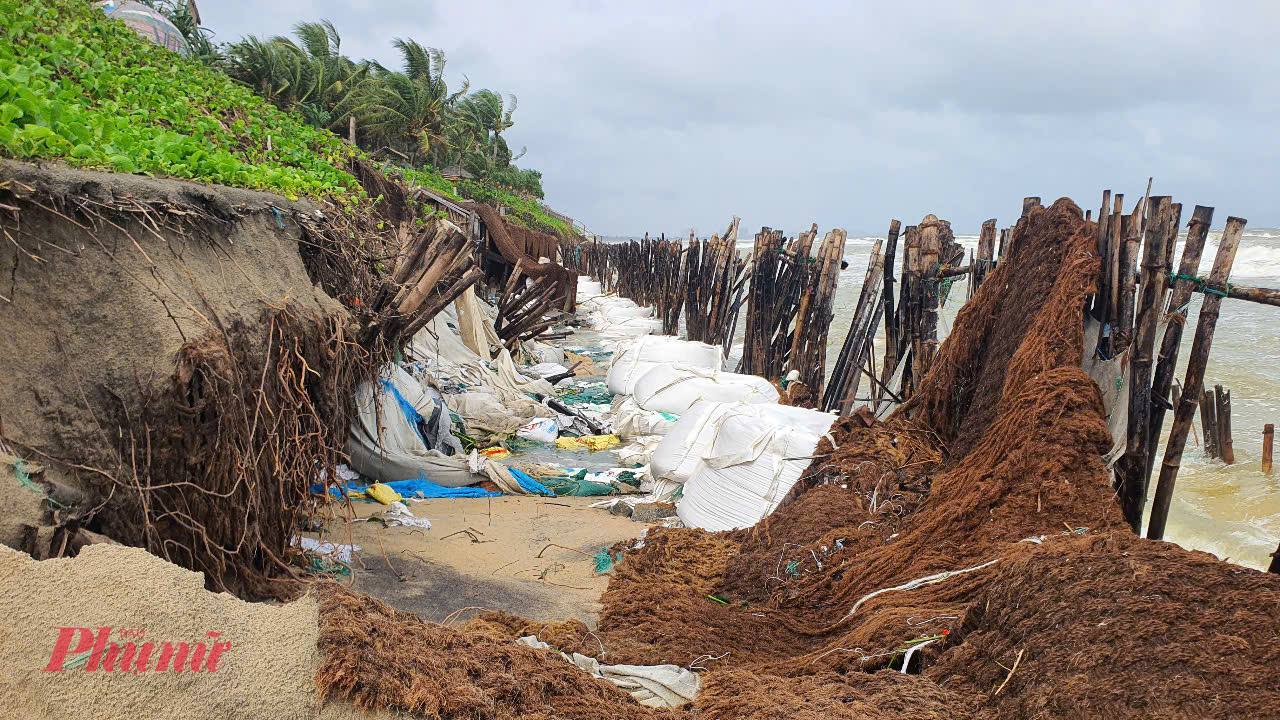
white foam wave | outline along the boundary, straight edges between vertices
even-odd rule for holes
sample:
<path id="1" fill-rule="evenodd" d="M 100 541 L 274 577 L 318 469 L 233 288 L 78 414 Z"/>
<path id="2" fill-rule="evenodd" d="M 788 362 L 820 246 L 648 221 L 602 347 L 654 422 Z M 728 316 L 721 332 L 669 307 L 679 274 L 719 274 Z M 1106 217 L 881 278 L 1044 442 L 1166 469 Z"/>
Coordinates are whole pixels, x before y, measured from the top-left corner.
<path id="1" fill-rule="evenodd" d="M 1280 247 L 1272 247 L 1256 245 L 1252 246 L 1242 243 L 1233 262 L 1231 279 L 1252 278 L 1280 278 Z M 1202 254 L 1199 272 L 1200 276 L 1207 276 L 1211 269 L 1218 247 L 1217 243 L 1212 241 L 1206 245 Z M 1175 267 L 1182 254 L 1184 243 L 1180 241 L 1175 249 Z"/>

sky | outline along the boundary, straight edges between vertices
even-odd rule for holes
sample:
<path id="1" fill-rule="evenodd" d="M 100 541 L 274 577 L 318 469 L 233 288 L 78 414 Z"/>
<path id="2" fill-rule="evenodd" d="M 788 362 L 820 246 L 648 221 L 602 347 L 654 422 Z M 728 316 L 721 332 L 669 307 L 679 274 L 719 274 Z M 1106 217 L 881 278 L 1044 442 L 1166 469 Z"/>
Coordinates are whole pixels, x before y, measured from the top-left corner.
<path id="1" fill-rule="evenodd" d="M 593 2 L 585 0 L 453 1 L 220 0 L 201 4 L 202 19 L 220 41 L 290 33 L 296 22 L 329 18 L 341 33 L 343 53 L 400 67 L 392 38 L 411 38 L 446 52 L 446 80 L 517 95 L 518 104 L 508 144 L 529 149 L 518 164 L 542 171 L 547 204 L 605 235 L 713 233 L 737 214 L 747 235 L 766 225 L 793 234 L 816 222 L 821 230 L 842 226 L 853 235 L 883 235 L 893 217 L 914 225 L 928 212 L 951 221 L 957 233 L 975 233 L 983 220 L 995 217 L 1002 228 L 1016 220 L 1023 196 L 1068 197 L 1095 212 L 1107 187 L 1135 199 L 1153 176 L 1153 191 L 1183 203 L 1215 206 L 1215 228 L 1230 214 L 1249 219 L 1249 227 L 1280 227 L 1280 51 L 1274 43 L 1280 8 L 1276 2 L 940 2 Z"/>

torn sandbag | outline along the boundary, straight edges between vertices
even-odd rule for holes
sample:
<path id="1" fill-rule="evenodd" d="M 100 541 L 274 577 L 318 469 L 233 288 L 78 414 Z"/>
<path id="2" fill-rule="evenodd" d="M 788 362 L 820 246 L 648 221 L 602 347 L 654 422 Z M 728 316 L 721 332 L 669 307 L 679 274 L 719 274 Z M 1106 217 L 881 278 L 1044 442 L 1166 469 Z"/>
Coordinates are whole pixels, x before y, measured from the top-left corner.
<path id="1" fill-rule="evenodd" d="M 627 692 L 640 704 L 649 707 L 680 707 L 694 700 L 700 688 L 700 677 L 689 670 L 673 664 L 657 665 L 608 665 L 599 663 L 596 659 L 575 652 L 572 657 L 559 651 L 562 658 L 594 676 L 607 680 Z M 525 636 L 518 639 L 517 643 L 530 647 L 559 652 L 534 636 Z"/>
<path id="2" fill-rule="evenodd" d="M 376 382 L 364 382 L 357 388 L 355 400 L 356 412 L 350 428 L 347 444 L 351 467 L 364 476 L 385 482 L 422 477 L 442 486 L 455 487 L 473 484 L 483 479 L 469 472 L 460 442 L 449 431 L 450 420 L 447 408 L 434 389 L 425 388 L 401 367 L 390 364 Z"/>

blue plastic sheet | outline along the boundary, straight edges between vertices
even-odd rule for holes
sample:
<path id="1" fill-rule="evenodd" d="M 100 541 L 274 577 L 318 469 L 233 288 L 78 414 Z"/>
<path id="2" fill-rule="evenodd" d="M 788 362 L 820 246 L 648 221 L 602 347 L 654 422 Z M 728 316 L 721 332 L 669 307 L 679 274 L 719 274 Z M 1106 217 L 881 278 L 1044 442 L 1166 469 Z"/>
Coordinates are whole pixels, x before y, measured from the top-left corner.
<path id="1" fill-rule="evenodd" d="M 417 497 L 420 491 L 425 498 L 465 498 L 496 497 L 502 494 L 488 491 L 478 487 L 471 487 L 449 488 L 438 485 L 423 478 L 418 478 L 387 483 L 386 485 L 401 495 L 407 498 Z"/>
<path id="2" fill-rule="evenodd" d="M 538 495 L 551 496 L 556 495 L 552 491 L 527 474 L 514 468 L 508 468 L 509 472 L 515 478 L 522 489 L 529 493 Z"/>

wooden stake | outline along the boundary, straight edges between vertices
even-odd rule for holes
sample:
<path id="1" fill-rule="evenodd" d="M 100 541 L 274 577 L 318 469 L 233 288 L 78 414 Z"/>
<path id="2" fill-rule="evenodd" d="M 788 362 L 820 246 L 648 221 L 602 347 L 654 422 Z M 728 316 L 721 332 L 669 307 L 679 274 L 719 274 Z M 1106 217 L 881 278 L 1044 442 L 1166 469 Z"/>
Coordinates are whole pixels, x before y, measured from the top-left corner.
<path id="1" fill-rule="evenodd" d="M 1176 412 L 1174 423 L 1166 450 L 1153 503 L 1147 536 L 1153 539 L 1163 539 L 1168 514 L 1189 426 L 1195 409 L 1189 398 L 1198 396 L 1202 392 L 1204 371 L 1209 356 L 1222 298 L 1217 294 L 1207 294 L 1199 314 L 1196 333 L 1188 360 L 1187 375 L 1183 384 L 1184 392 Z M 1246 221 L 1236 217 L 1229 217 L 1223 233 L 1210 277 L 1214 289 L 1225 294 L 1226 286 Z"/>
<path id="2" fill-rule="evenodd" d="M 1264 425 L 1263 434 L 1262 459 L 1262 473 L 1269 475 L 1272 473 L 1273 458 L 1274 425 L 1269 423 Z"/>
<path id="3" fill-rule="evenodd" d="M 1215 394 L 1217 417 L 1218 443 L 1219 452 L 1225 464 L 1229 465 L 1234 464 L 1234 456 L 1231 429 L 1231 417 L 1230 390 L 1224 390 L 1221 385 L 1215 385 Z"/>
<path id="4" fill-rule="evenodd" d="M 1129 408 L 1126 452 L 1121 463 L 1117 464 L 1121 502 L 1126 519 L 1135 532 L 1141 532 L 1141 521 L 1147 494 L 1147 454 L 1153 454 L 1149 419 L 1151 414 L 1153 354 L 1158 323 L 1163 311 L 1162 304 L 1166 279 L 1165 264 L 1165 249 L 1168 239 L 1171 198 L 1162 196 L 1152 199 L 1150 220 L 1147 225 L 1143 256 L 1139 316 L 1129 366 Z"/>
<path id="5" fill-rule="evenodd" d="M 1217 439 L 1216 404 L 1213 394 L 1207 390 L 1202 390 L 1200 404 L 1201 422 L 1204 431 L 1204 448 L 1206 456 L 1212 459 L 1219 457 Z"/>
<path id="6" fill-rule="evenodd" d="M 1160 347 L 1159 355 L 1153 377 L 1151 394 L 1152 402 L 1148 430 L 1149 451 L 1146 456 L 1146 466 L 1144 472 L 1144 484 L 1148 484 L 1154 467 L 1155 455 L 1154 449 L 1162 430 L 1166 413 L 1165 399 L 1173 382 L 1183 331 L 1187 317 L 1187 306 L 1195 288 L 1194 283 L 1184 277 L 1174 278 L 1172 293 L 1167 304 L 1166 316 L 1169 320 Z M 1194 276 L 1199 265 L 1213 213 L 1213 207 L 1196 206 L 1190 223 L 1186 242 L 1178 271 L 1178 276 Z M 1176 224 L 1173 233 L 1165 233 L 1168 241 L 1166 257 L 1171 251 L 1176 237 Z M 1181 204 L 1174 204 L 1173 213 L 1180 214 Z"/>
<path id="7" fill-rule="evenodd" d="M 1110 327 L 1109 336 L 1105 342 L 1105 349 L 1108 357 L 1114 356 L 1116 346 L 1114 342 L 1119 315 L 1121 289 L 1120 278 L 1122 244 L 1123 193 L 1116 193 L 1113 198 L 1113 212 L 1108 221 L 1107 279 L 1108 305 L 1106 312 L 1105 321 Z"/>

